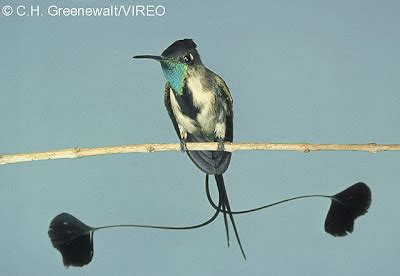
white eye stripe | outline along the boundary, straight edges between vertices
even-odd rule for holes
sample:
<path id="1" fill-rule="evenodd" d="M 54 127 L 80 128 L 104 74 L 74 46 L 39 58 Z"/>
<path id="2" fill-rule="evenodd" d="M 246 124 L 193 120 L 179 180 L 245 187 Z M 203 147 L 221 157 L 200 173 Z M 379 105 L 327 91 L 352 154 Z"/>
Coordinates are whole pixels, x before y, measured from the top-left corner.
<path id="1" fill-rule="evenodd" d="M 192 54 L 190 52 L 189 57 L 190 55 L 190 60 L 193 60 L 194 58 Z"/>

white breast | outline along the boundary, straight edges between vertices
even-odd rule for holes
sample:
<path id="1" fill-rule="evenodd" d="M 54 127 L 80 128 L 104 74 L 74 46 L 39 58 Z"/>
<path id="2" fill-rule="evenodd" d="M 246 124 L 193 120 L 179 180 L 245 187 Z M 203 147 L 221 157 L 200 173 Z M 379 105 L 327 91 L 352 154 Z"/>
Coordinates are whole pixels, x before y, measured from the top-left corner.
<path id="1" fill-rule="evenodd" d="M 201 78 L 192 76 L 188 78 L 187 79 L 187 85 L 189 89 L 192 93 L 193 98 L 193 102 L 196 107 L 201 108 L 204 106 L 206 106 L 214 104 L 215 99 L 214 94 L 212 91 L 205 89 L 201 82 Z"/>
<path id="2" fill-rule="evenodd" d="M 192 94 L 194 106 L 198 108 L 200 111 L 196 118 L 196 120 L 201 127 L 203 132 L 213 133 L 215 129 L 216 116 L 215 111 L 213 106 L 215 103 L 215 95 L 213 91 L 208 90 L 204 88 L 199 77 L 192 76 L 187 79 L 187 85 Z"/>
<path id="3" fill-rule="evenodd" d="M 171 107 L 174 114 L 177 122 L 180 127 L 183 127 L 187 132 L 191 133 L 195 133 L 197 130 L 195 121 L 182 113 L 179 105 L 171 88 L 170 89 L 170 97 Z"/>

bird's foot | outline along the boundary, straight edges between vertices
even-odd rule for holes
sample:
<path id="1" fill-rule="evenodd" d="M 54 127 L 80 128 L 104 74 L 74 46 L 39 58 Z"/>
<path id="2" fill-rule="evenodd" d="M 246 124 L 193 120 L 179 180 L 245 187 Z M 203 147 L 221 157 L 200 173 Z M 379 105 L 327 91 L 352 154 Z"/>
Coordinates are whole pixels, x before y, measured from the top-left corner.
<path id="1" fill-rule="evenodd" d="M 220 141 L 219 141 L 217 150 L 220 151 L 225 151 L 225 144 L 223 140 L 222 140 Z"/>
<path id="2" fill-rule="evenodd" d="M 180 151 L 183 153 L 188 151 L 186 143 L 184 140 L 180 140 Z"/>

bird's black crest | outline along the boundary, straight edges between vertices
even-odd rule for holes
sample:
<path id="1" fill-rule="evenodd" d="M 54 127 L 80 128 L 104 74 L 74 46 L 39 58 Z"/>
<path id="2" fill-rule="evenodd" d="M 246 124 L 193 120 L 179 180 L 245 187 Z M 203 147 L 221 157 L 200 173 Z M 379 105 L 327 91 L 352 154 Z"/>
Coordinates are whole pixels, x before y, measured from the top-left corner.
<path id="1" fill-rule="evenodd" d="M 333 196 L 331 205 L 325 221 L 325 231 L 334 236 L 343 236 L 353 232 L 354 224 L 355 219 L 365 214 L 368 210 L 371 204 L 371 192 L 369 187 L 364 183 L 360 182 L 353 185 L 341 192 Z"/>
<path id="2" fill-rule="evenodd" d="M 196 49 L 197 46 L 192 39 L 181 39 L 183 40 L 178 40 L 176 41 L 165 50 L 162 54 L 162 56 L 167 57 L 177 57 L 189 52 L 192 50 Z"/>
<path id="3" fill-rule="evenodd" d="M 83 266 L 89 263 L 92 259 L 94 250 L 93 249 L 93 229 L 71 215 L 66 213 L 61 213 L 51 221 L 48 233 L 52 244 L 62 255 L 64 266 Z"/>

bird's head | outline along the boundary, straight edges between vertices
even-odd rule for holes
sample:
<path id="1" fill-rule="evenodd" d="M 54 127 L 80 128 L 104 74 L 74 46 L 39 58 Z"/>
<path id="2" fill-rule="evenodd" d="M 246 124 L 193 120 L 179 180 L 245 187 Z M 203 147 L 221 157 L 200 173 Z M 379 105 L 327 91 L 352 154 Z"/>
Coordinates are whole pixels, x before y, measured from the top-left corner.
<path id="1" fill-rule="evenodd" d="M 164 75 L 169 84 L 177 95 L 182 94 L 184 83 L 187 73 L 188 69 L 202 64 L 199 54 L 196 49 L 197 46 L 192 39 L 183 39 L 181 40 L 177 40 L 166 49 L 163 52 L 160 56 L 152 55 L 139 55 L 132 57 L 139 59 L 151 59 L 159 61 L 161 65 Z"/>

